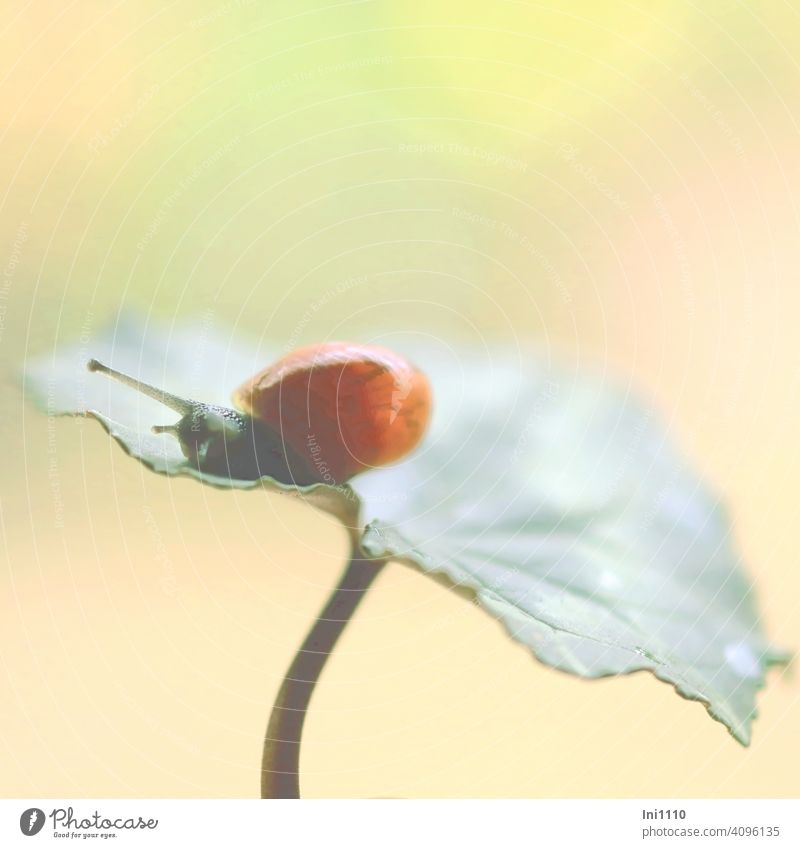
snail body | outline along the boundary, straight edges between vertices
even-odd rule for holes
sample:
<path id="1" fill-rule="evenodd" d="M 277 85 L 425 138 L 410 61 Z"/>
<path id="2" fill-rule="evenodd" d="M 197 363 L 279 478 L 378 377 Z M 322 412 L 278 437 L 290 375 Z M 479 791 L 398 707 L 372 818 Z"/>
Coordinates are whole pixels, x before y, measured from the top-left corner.
<path id="1" fill-rule="evenodd" d="M 102 372 L 165 404 L 182 415 L 177 424 L 153 427 L 154 432 L 175 435 L 186 458 L 202 472 L 245 479 L 268 476 L 287 484 L 304 485 L 315 483 L 342 484 L 359 472 L 394 462 L 409 453 L 422 439 L 431 415 L 431 390 L 426 376 L 398 353 L 378 346 L 338 342 L 298 348 L 257 373 L 233 392 L 233 409 L 182 398 L 145 384 L 92 359 L 88 370 Z"/>

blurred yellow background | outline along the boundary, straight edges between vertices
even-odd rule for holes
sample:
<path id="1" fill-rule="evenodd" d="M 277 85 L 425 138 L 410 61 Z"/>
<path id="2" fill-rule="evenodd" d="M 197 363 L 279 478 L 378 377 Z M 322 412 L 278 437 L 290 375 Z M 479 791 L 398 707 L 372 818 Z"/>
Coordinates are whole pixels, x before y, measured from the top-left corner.
<path id="1" fill-rule="evenodd" d="M 651 398 L 702 474 L 726 493 L 769 634 L 782 645 L 800 647 L 800 571 L 797 560 L 800 394 L 798 250 L 798 16 L 788 5 L 656 3 L 270 2 L 247 0 L 116 3 L 83 0 L 66 6 L 7 2 L 1 35 L 0 347 L 3 365 L 0 638 L 0 794 L 15 796 L 257 796 L 261 735 L 283 671 L 343 564 L 345 534 L 326 517 L 262 493 L 227 493 L 146 473 L 88 421 L 49 420 L 23 401 L 16 374 L 26 358 L 97 331 L 121 307 L 169 320 L 201 315 L 214 327 L 290 344 L 409 328 L 467 345 L 534 338 L 547 353 L 628 376 Z M 702 710 L 647 674 L 590 683 L 543 667 L 484 614 L 416 572 L 394 564 L 382 575 L 324 674 L 308 719 L 300 776 L 305 796 L 782 796 L 800 791 L 800 697 L 791 675 L 770 674 L 750 748 L 745 751 Z"/>

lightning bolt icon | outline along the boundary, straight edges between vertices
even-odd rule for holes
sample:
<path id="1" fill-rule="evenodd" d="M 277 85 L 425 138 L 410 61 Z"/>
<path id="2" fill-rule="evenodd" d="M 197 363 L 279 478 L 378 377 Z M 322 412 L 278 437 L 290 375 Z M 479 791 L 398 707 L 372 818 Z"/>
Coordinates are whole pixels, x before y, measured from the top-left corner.
<path id="1" fill-rule="evenodd" d="M 38 810 L 32 810 L 29 818 L 29 822 L 28 831 L 31 831 L 38 818 Z"/>

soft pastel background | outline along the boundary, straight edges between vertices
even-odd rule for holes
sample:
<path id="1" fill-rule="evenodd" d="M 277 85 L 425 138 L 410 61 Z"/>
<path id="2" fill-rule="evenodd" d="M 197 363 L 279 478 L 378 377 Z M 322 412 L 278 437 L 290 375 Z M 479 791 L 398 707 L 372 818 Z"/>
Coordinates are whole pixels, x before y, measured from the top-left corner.
<path id="1" fill-rule="evenodd" d="M 264 721 L 287 662 L 341 567 L 346 542 L 338 527 L 316 513 L 260 493 L 226 493 L 146 473 L 90 423 L 48 419 L 23 402 L 16 374 L 24 359 L 81 337 L 86 345 L 120 306 L 169 320 L 199 315 L 217 330 L 262 335 L 286 344 L 410 328 L 464 345 L 530 338 L 555 355 L 608 369 L 649 395 L 702 473 L 725 492 L 770 635 L 786 645 L 800 646 L 798 527 L 800 376 L 798 253 L 800 18 L 789 3 L 425 2 L 83 1 L 60 4 L 5 2 L 0 23 L 0 344 L 3 366 L 0 637 L 0 793 L 15 796 L 255 796 Z M 380 580 L 326 671 L 308 720 L 301 779 L 308 796 L 796 796 L 800 788 L 800 689 L 790 675 L 771 674 L 750 750 L 741 749 L 705 712 L 647 674 L 591 683 L 542 667 L 484 614 L 419 574 L 394 564 Z"/>

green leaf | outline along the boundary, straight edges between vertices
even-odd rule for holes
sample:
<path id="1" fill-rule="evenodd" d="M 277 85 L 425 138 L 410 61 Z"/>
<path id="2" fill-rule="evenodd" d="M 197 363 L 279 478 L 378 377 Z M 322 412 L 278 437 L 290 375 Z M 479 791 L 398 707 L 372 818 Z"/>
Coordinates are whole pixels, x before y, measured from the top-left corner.
<path id="1" fill-rule="evenodd" d="M 410 458 L 393 467 L 372 471 L 351 481 L 368 521 L 361 544 L 370 557 L 396 557 L 472 596 L 545 664 L 589 678 L 649 670 L 688 698 L 698 700 L 744 744 L 749 742 L 757 690 L 763 686 L 766 667 L 788 658 L 764 640 L 750 586 L 741 569 L 724 511 L 674 448 L 653 411 L 638 403 L 622 386 L 556 366 L 530 352 L 471 354 L 392 335 L 390 345 L 407 354 L 431 377 L 436 405 L 433 424 L 423 446 Z M 163 406 L 84 370 L 91 356 L 179 394 L 214 403 L 227 403 L 230 390 L 280 353 L 236 344 L 203 325 L 161 329 L 125 317 L 106 336 L 42 359 L 27 370 L 28 384 L 41 405 L 51 413 L 84 414 L 89 410 L 130 454 L 162 474 L 188 474 L 216 486 L 259 487 L 295 494 L 353 524 L 358 501 L 348 487 L 314 486 L 299 491 L 270 480 L 238 481 L 201 474 L 186 462 L 172 437 L 150 433 L 151 424 L 165 422 Z"/>
<path id="2" fill-rule="evenodd" d="M 766 666 L 788 659 L 763 638 L 751 587 L 743 574 L 724 510 L 675 450 L 653 411 L 639 404 L 623 387 L 611 386 L 604 379 L 566 371 L 526 352 L 519 356 L 459 357 L 458 365 L 430 352 L 424 362 L 440 404 L 426 448 L 398 469 L 378 470 L 352 484 L 364 502 L 364 514 L 381 516 L 367 526 L 362 545 L 371 556 L 396 556 L 467 591 L 544 663 L 587 678 L 649 670 L 687 698 L 698 700 L 744 744 L 749 743 L 757 690 L 763 686 Z"/>

